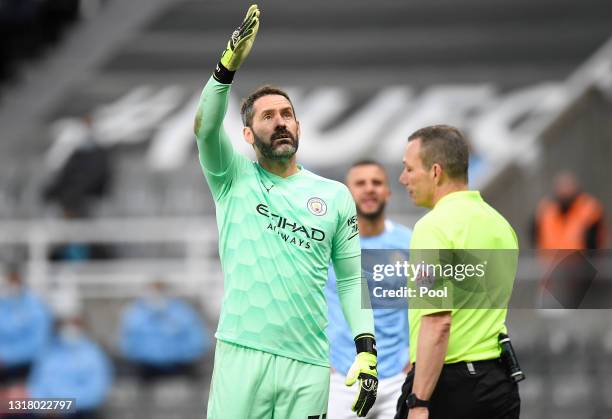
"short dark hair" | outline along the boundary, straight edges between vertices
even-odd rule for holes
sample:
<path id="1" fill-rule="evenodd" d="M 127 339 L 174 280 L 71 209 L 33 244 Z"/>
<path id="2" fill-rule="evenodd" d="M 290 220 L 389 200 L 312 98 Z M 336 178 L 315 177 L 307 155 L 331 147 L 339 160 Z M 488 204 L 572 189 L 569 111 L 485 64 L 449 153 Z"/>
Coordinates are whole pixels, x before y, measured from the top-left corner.
<path id="1" fill-rule="evenodd" d="M 351 165 L 349 169 L 350 169 L 361 166 L 366 166 L 373 165 L 378 167 L 385 171 L 385 169 L 380 162 L 377 161 L 372 159 L 363 159 L 355 162 Z"/>
<path id="2" fill-rule="evenodd" d="M 467 183 L 468 179 L 468 168 L 469 152 L 467 140 L 459 129 L 448 125 L 434 125 L 419 129 L 409 136 L 408 141 L 421 139 L 421 147 L 420 156 L 424 166 L 429 169 L 435 163 L 440 164 L 450 179 L 461 180 Z"/>
<path id="3" fill-rule="evenodd" d="M 244 126 L 251 126 L 253 118 L 253 106 L 256 100 L 264 96 L 271 95 L 279 95 L 285 97 L 289 101 L 295 116 L 295 111 L 292 103 L 287 93 L 279 88 L 269 85 L 265 85 L 258 88 L 242 101 L 241 108 L 241 116 Z"/>
<path id="4" fill-rule="evenodd" d="M 379 162 L 375 160 L 371 159 L 363 159 L 361 160 L 355 161 L 349 168 L 346 174 L 346 178 L 348 181 L 348 175 L 353 168 L 355 168 L 363 166 L 375 166 L 379 168 L 383 173 L 388 184 L 388 175 L 386 170 L 383 165 Z"/>

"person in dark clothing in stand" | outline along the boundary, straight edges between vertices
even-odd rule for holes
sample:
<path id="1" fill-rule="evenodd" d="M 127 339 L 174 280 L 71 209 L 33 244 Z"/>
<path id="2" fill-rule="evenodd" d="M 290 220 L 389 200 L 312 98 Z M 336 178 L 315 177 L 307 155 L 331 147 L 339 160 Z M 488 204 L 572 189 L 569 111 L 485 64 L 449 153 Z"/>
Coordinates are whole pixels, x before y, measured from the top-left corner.
<path id="1" fill-rule="evenodd" d="M 49 201 L 57 202 L 65 212 L 86 216 L 88 212 L 88 204 L 91 199 L 104 197 L 108 191 L 110 185 L 111 175 L 110 157 L 108 150 L 98 144 L 93 129 L 93 119 L 89 115 L 82 120 L 85 129 L 80 143 L 69 156 L 44 191 L 44 198 Z"/>

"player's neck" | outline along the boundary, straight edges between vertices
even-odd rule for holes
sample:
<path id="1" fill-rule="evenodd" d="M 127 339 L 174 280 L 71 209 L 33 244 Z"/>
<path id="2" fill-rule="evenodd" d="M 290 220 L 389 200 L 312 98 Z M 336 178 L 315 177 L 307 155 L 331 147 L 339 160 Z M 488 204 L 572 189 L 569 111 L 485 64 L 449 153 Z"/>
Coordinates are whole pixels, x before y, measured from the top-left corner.
<path id="1" fill-rule="evenodd" d="M 267 171 L 281 177 L 285 178 L 290 176 L 296 173 L 300 170 L 297 164 L 295 156 L 294 156 L 288 160 L 283 161 L 275 160 L 271 160 L 263 158 L 259 158 L 258 161 L 261 167 L 262 167 Z"/>
<path id="2" fill-rule="evenodd" d="M 434 192 L 433 203 L 432 208 L 445 196 L 451 193 L 455 192 L 464 191 L 468 190 L 467 184 L 462 182 L 449 182 L 439 186 Z"/>
<path id="3" fill-rule="evenodd" d="M 364 217 L 358 217 L 358 224 L 361 237 L 372 237 L 380 235 L 384 232 L 385 228 L 385 219 L 384 215 L 380 216 L 375 219 L 368 219 Z"/>

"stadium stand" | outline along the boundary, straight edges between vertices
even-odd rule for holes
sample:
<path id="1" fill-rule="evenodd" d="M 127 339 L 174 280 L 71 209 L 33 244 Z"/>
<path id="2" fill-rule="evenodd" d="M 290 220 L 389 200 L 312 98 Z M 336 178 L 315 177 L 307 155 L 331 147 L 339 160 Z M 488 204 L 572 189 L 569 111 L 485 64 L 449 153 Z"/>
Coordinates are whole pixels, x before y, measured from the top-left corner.
<path id="1" fill-rule="evenodd" d="M 15 79 L 19 74 L 19 67 L 26 61 L 40 56 L 49 48 L 60 40 L 66 30 L 79 17 L 80 5 L 79 0 L 1 0 L 0 5 L 0 52 L 0 82 Z"/>

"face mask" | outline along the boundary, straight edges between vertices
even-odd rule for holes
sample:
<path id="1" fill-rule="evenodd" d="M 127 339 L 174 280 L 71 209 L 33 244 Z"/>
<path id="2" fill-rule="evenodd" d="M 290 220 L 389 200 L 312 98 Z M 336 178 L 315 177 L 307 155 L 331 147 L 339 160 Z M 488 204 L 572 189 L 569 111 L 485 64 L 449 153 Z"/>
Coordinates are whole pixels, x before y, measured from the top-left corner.
<path id="1" fill-rule="evenodd" d="M 155 290 L 150 290 L 146 292 L 145 299 L 148 304 L 154 308 L 160 310 L 165 308 L 167 300 L 163 293 Z"/>
<path id="2" fill-rule="evenodd" d="M 574 202 L 576 198 L 576 194 L 572 196 L 566 197 L 557 197 L 557 202 L 559 203 L 560 207 L 562 213 L 567 213 Z"/>
<path id="3" fill-rule="evenodd" d="M 9 290 L 9 286 L 8 282 L 4 276 L 0 277 L 0 298 L 4 298 L 8 297 Z"/>
<path id="4" fill-rule="evenodd" d="M 0 298 L 10 298 L 18 296 L 20 294 L 21 288 L 18 284 L 10 283 L 6 278 L 2 277 L 0 280 Z"/>
<path id="5" fill-rule="evenodd" d="M 81 338 L 82 334 L 81 328 L 72 324 L 68 324 L 62 326 L 59 331 L 59 334 L 62 340 L 69 343 L 73 343 L 77 341 Z"/>

